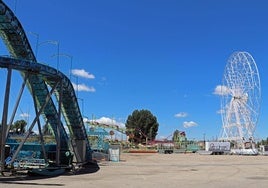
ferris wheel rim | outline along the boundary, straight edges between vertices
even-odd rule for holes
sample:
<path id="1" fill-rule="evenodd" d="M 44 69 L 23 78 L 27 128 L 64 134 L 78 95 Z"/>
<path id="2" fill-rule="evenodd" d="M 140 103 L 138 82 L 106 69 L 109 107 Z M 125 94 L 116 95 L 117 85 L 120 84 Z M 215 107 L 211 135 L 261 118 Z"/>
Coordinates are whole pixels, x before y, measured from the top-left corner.
<path id="1" fill-rule="evenodd" d="M 228 112 L 236 110 L 236 118 L 245 118 L 241 120 L 245 122 L 247 121 L 249 122 L 246 128 L 249 134 L 254 134 L 256 125 L 257 124 L 260 110 L 261 96 L 261 89 L 260 78 L 258 68 L 255 61 L 251 55 L 247 52 L 234 52 L 229 58 L 224 71 L 223 78 L 223 83 L 222 88 L 225 87 L 225 95 L 222 95 L 221 102 L 221 112 L 222 116 L 223 128 L 228 126 L 232 123 L 237 123 L 230 118 L 230 114 Z M 241 67 L 251 71 L 247 72 L 239 72 L 239 69 L 236 69 L 242 64 L 236 65 L 234 64 L 238 63 L 242 63 L 241 62 L 246 64 Z M 246 88 L 241 87 L 241 82 L 247 86 L 251 86 Z M 237 110 L 239 109 L 244 112 L 244 116 Z"/>

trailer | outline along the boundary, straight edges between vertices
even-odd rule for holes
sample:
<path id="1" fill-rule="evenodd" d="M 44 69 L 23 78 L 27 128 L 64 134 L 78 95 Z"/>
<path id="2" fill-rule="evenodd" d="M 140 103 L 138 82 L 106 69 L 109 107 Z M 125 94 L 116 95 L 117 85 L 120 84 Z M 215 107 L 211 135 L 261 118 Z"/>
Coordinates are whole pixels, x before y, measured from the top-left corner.
<path id="1" fill-rule="evenodd" d="M 211 142 L 206 142 L 205 145 L 205 151 L 208 153 L 216 155 L 226 154 L 230 152 L 230 142 L 220 142 L 215 141 Z"/>
<path id="2" fill-rule="evenodd" d="M 159 153 L 166 154 L 172 154 L 174 151 L 174 143 L 170 142 L 163 142 L 165 143 L 160 143 L 157 145 L 157 149 Z"/>

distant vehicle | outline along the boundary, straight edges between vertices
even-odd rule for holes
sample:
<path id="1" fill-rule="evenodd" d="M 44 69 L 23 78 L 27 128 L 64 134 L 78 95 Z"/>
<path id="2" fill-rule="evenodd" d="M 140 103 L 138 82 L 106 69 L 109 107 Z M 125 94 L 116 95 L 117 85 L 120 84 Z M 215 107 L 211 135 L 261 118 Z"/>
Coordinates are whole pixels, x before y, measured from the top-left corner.
<path id="1" fill-rule="evenodd" d="M 174 143 L 170 142 L 163 142 L 165 143 L 160 143 L 157 145 L 157 149 L 159 153 L 170 154 L 172 154 L 174 151 Z"/>
<path id="2" fill-rule="evenodd" d="M 229 153 L 230 151 L 230 142 L 206 142 L 205 145 L 205 149 L 207 152 L 211 152 L 211 154 L 220 154 Z"/>

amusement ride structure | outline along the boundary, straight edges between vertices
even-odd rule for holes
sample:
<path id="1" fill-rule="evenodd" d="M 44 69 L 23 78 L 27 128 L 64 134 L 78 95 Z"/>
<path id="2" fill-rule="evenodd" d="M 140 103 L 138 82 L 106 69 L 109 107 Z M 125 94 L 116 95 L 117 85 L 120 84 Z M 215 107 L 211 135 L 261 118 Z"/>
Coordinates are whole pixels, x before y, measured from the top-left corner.
<path id="1" fill-rule="evenodd" d="M 94 135 L 97 139 L 93 141 L 92 139 L 91 142 L 91 146 L 92 150 L 103 151 L 107 151 L 109 146 L 107 144 L 107 137 L 115 134 L 114 131 L 124 135 L 127 135 L 127 129 L 120 126 L 114 123 L 103 123 L 96 120 L 87 120 L 83 122 L 88 126 L 89 126 L 89 130 L 87 132 L 89 138 L 93 136 L 94 138 Z"/>
<path id="2" fill-rule="evenodd" d="M 10 127 L 13 122 L 24 89 L 27 88 L 32 96 L 36 116 L 26 132 L 23 140 L 12 154 L 9 164 L 12 166 L 21 149 L 32 131 L 35 124 L 37 124 L 41 134 L 40 117 L 52 128 L 56 139 L 56 149 L 57 153 L 56 162 L 57 166 L 70 165 L 62 163 L 63 159 L 67 154 L 72 153 L 74 158 L 74 162 L 78 164 L 86 164 L 92 160 L 92 151 L 87 136 L 86 131 L 75 92 L 71 82 L 68 77 L 55 68 L 42 64 L 38 63 L 22 26 L 17 18 L 7 5 L 2 0 L 0 3 L 0 35 L 9 52 L 9 56 L 0 57 L 0 67 L 7 70 L 6 82 L 2 115 L 0 134 L 0 172 L 6 171 L 8 167 L 5 161 L 7 157 L 5 147 Z M 12 76 L 12 71 L 19 71 L 23 81 L 12 115 L 8 115 L 9 109 L 9 100 Z M 70 134 L 67 134 L 62 121 L 63 117 Z"/>
<path id="3" fill-rule="evenodd" d="M 234 143 L 236 148 L 241 150 L 250 149 L 255 149 L 254 142 L 254 134 L 258 119 L 260 107 L 261 97 L 261 87 L 259 74 L 257 66 L 253 58 L 249 53 L 245 52 L 234 52 L 230 57 L 226 66 L 223 77 L 221 108 L 223 127 L 221 136 L 221 140 L 229 141 Z"/>

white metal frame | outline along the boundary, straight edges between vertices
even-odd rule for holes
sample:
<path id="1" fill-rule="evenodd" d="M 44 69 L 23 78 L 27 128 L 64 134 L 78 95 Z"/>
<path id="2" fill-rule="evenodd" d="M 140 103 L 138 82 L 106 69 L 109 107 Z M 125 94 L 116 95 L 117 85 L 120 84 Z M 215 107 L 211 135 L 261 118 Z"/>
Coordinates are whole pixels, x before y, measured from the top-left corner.
<path id="1" fill-rule="evenodd" d="M 234 52 L 230 57 L 224 71 L 223 80 L 223 87 L 225 90 L 222 95 L 221 106 L 222 117 L 223 127 L 221 136 L 221 140 L 235 141 L 241 149 L 245 149 L 245 142 L 254 142 L 254 136 L 255 128 L 257 124 L 259 114 L 261 99 L 261 87 L 259 74 L 257 66 L 253 58 L 249 53 L 245 52 Z"/>

